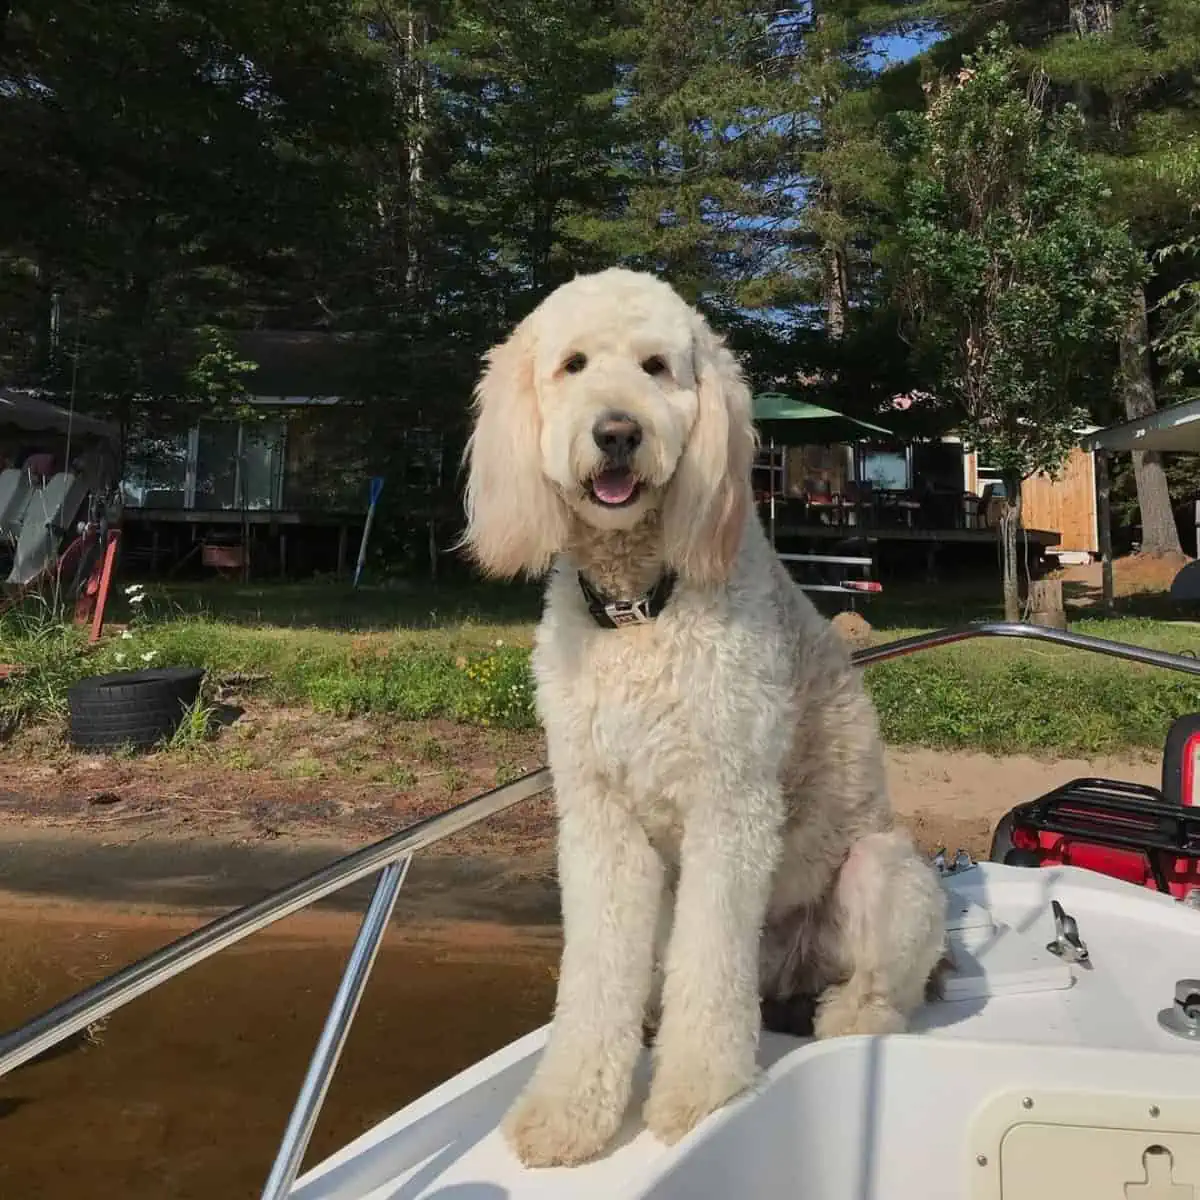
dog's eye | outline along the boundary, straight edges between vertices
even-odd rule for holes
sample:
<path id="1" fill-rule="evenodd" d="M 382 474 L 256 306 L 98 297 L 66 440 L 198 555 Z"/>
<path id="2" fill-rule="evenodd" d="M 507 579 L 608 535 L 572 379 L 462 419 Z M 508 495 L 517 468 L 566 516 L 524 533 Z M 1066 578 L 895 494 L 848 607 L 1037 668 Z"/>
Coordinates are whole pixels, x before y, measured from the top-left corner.
<path id="1" fill-rule="evenodd" d="M 644 360 L 641 364 L 643 370 L 650 376 L 657 376 L 667 371 L 667 364 L 663 357 L 656 355 L 652 355 Z"/>
<path id="2" fill-rule="evenodd" d="M 566 359 L 563 365 L 563 370 L 569 374 L 578 374 L 587 366 L 587 359 L 585 355 L 581 353 L 575 353 Z"/>

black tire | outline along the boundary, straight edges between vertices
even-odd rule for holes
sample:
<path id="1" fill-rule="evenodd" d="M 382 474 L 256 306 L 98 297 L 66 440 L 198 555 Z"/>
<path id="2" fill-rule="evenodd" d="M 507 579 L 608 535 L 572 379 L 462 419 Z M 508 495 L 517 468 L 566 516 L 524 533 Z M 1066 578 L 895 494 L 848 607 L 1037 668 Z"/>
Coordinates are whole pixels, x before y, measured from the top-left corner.
<path id="1" fill-rule="evenodd" d="M 75 684 L 69 691 L 70 738 L 74 747 L 90 749 L 115 748 L 125 746 L 146 749 L 171 736 L 178 727 L 185 711 L 197 699 L 205 671 L 201 668 L 162 668 L 88 677 Z"/>

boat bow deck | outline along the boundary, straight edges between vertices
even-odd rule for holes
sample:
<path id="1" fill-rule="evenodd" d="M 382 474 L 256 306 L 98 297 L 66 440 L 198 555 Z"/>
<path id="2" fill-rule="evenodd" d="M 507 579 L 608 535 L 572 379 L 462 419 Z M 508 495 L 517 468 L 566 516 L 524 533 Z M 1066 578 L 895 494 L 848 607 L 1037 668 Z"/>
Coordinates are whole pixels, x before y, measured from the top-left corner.
<path id="1" fill-rule="evenodd" d="M 294 1200 L 530 1200 L 644 1197 L 665 1200 L 804 1196 L 810 1200 L 999 1197 L 1002 1145 L 1014 1129 L 1118 1128 L 1135 1127 L 1127 1154 L 1134 1183 L 1145 1140 L 1200 1129 L 1200 1043 L 1171 1035 L 1158 1024 L 1157 1013 L 1172 1000 L 1176 979 L 1200 970 L 1200 913 L 1161 896 L 1073 868 L 1034 872 L 984 863 L 946 881 L 959 988 L 921 1010 L 910 1034 L 886 1038 L 846 1038 L 817 1043 L 764 1033 L 760 1053 L 763 1075 L 753 1091 L 711 1117 L 675 1148 L 664 1147 L 642 1128 L 638 1113 L 649 1077 L 644 1060 L 627 1123 L 608 1154 L 583 1168 L 524 1171 L 497 1132 L 497 1123 L 530 1074 L 547 1033 L 540 1028 L 424 1096 L 321 1164 L 295 1185 Z M 1075 917 L 1089 953 L 1088 965 L 1066 962 L 1046 949 L 1056 936 L 1052 899 Z"/>

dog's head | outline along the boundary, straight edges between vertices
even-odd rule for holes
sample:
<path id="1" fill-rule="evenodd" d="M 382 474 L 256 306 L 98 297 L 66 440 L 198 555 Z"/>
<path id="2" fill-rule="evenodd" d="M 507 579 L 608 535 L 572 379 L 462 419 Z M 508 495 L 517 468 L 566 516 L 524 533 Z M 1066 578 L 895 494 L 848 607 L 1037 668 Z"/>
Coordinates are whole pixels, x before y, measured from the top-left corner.
<path id="1" fill-rule="evenodd" d="M 490 351 L 475 396 L 476 423 L 468 445 L 467 528 L 464 541 L 482 567 L 492 575 L 541 574 L 565 546 L 572 529 L 631 530 L 655 511 L 660 516 L 666 562 L 684 578 L 707 583 L 726 580 L 736 555 L 749 500 L 749 477 L 755 445 L 750 394 L 735 359 L 702 317 L 667 284 L 647 274 L 615 269 L 579 277 L 555 291 L 501 344 Z"/>

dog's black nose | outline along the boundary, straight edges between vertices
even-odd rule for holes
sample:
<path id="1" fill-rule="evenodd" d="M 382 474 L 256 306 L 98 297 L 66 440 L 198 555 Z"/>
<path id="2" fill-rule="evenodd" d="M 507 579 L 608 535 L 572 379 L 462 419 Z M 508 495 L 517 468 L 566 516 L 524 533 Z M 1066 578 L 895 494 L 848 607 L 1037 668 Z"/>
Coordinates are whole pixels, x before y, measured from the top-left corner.
<path id="1" fill-rule="evenodd" d="M 595 422 L 593 429 L 594 441 L 610 462 L 625 463 L 630 459 L 642 441 L 642 429 L 638 422 L 630 416 L 620 413 L 608 413 Z"/>

